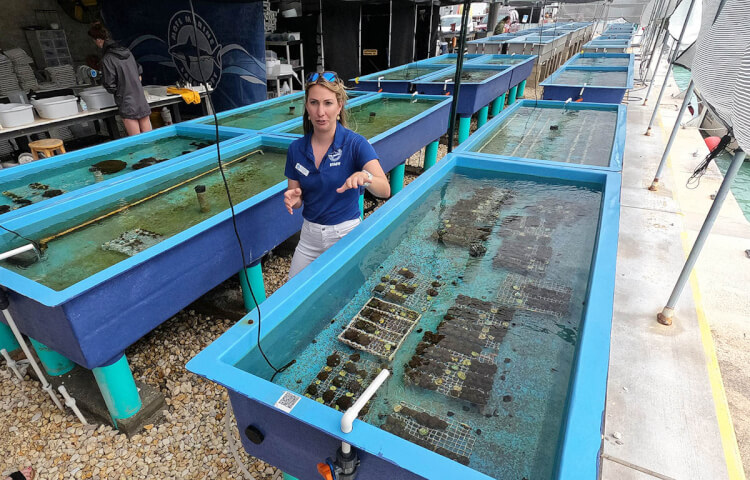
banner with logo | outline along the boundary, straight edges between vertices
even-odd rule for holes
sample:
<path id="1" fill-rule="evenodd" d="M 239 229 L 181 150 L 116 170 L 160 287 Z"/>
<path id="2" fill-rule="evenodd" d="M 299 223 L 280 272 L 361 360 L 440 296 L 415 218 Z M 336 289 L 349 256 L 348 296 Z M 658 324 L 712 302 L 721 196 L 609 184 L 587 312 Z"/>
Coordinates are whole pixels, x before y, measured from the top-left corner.
<path id="1" fill-rule="evenodd" d="M 217 111 L 239 107 L 266 99 L 265 40 L 262 2 L 226 2 L 194 1 L 196 20 L 195 25 L 187 0 L 164 0 L 160 1 L 130 0 L 126 2 L 102 2 L 102 14 L 105 25 L 118 43 L 130 49 L 143 68 L 143 85 L 170 85 L 178 81 L 189 81 L 196 86 L 204 80 L 215 89 L 212 98 Z"/>

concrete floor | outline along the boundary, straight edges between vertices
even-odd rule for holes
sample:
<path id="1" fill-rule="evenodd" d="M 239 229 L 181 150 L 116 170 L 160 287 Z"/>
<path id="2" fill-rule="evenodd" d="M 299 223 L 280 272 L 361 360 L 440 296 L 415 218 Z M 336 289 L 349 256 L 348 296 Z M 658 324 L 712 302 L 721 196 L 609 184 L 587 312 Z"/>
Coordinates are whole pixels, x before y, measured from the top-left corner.
<path id="1" fill-rule="evenodd" d="M 602 478 L 622 480 L 669 479 L 744 479 L 741 455 L 750 463 L 750 375 L 744 367 L 750 363 L 750 296 L 747 292 L 750 281 L 750 261 L 743 252 L 750 247 L 750 226 L 730 193 L 689 283 L 680 298 L 672 327 L 658 324 L 655 316 L 664 307 L 711 203 L 710 194 L 717 192 L 722 176 L 713 163 L 696 190 L 685 188 L 686 180 L 708 151 L 697 128 L 680 129 L 657 193 L 648 191 L 682 100 L 671 97 L 679 91 L 671 77 L 651 135 L 644 136 L 666 69 L 658 75 L 647 106 L 642 106 L 645 90 L 631 92 L 628 109 L 627 142 L 624 160 L 622 202 L 614 312 L 602 460 Z"/>

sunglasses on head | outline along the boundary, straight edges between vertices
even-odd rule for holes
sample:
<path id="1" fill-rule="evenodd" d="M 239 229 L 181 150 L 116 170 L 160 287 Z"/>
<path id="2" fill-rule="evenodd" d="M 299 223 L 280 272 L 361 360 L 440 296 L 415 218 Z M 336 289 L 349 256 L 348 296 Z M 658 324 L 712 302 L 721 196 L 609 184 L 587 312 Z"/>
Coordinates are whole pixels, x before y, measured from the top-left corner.
<path id="1" fill-rule="evenodd" d="M 323 73 L 314 72 L 309 74 L 306 80 L 308 83 L 312 83 L 317 82 L 321 78 L 328 82 L 335 83 L 339 81 L 339 79 L 336 73 L 331 71 L 321 72 Z"/>

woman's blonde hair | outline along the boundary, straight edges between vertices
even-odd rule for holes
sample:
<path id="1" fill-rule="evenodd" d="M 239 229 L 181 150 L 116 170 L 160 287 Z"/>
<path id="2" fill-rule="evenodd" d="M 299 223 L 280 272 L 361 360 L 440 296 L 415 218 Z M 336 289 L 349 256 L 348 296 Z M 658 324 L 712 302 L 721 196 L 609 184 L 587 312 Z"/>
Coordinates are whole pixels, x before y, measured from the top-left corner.
<path id="1" fill-rule="evenodd" d="M 325 87 L 335 94 L 337 100 L 341 108 L 338 120 L 341 125 L 345 127 L 347 126 L 346 114 L 346 103 L 348 98 L 344 84 L 339 80 L 332 82 L 325 80 L 321 74 L 314 82 L 308 82 L 305 86 L 305 108 L 303 114 L 303 130 L 305 134 L 314 132 L 313 125 L 309 117 L 306 106 L 308 100 L 309 90 L 314 86 L 319 85 Z"/>

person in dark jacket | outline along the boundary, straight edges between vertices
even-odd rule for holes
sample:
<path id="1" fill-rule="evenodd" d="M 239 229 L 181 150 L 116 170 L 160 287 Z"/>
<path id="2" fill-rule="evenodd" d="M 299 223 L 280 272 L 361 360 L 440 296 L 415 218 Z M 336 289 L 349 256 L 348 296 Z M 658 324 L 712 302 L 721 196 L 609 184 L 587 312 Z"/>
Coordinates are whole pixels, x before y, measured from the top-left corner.
<path id="1" fill-rule="evenodd" d="M 119 45 L 112 40 L 109 33 L 101 23 L 97 22 L 92 25 L 88 32 L 89 36 L 93 38 L 97 46 L 103 50 L 102 61 L 103 86 L 109 92 L 113 94 L 126 130 L 129 136 L 153 130 L 149 116 L 151 112 L 142 87 L 140 77 L 142 69 L 128 49 Z"/>

